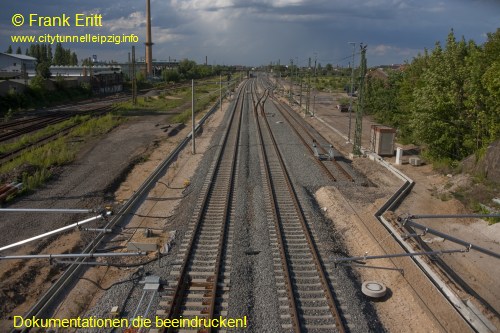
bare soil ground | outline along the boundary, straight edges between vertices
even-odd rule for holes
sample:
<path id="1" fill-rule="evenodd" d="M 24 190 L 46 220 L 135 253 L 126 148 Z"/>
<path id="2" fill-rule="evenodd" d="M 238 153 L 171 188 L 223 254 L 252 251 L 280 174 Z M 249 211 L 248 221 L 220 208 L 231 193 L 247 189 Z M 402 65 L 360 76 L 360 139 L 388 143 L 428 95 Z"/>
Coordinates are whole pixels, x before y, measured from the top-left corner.
<path id="1" fill-rule="evenodd" d="M 89 142 L 73 164 L 61 168 L 56 178 L 34 194 L 20 198 L 9 206 L 15 208 L 101 208 L 108 205 L 118 206 L 131 195 L 166 156 L 191 131 L 187 127 L 176 135 L 169 137 L 165 128 L 169 123 L 167 115 L 149 115 L 129 116 L 129 121 L 119 126 L 103 138 Z M 60 266 L 47 264 L 48 260 L 32 260 L 28 261 L 0 261 L 0 331 L 9 331 L 12 326 L 10 320 L 3 320 L 25 313 L 61 273 Z M 217 127 L 221 112 L 217 112 L 207 123 L 207 127 L 198 142 L 198 154 L 192 156 L 189 150 L 185 151 L 163 180 L 169 187 L 161 184 L 155 188 L 148 199 L 148 206 L 139 214 L 146 216 L 151 208 L 160 209 L 161 216 L 167 216 L 181 198 L 185 180 L 189 178 L 207 145 L 205 138 Z M 0 247 L 86 218 L 89 216 L 63 214 L 51 215 L 13 213 L 0 215 Z M 1 255 L 7 255 L 33 253 L 77 253 L 87 235 L 83 231 L 75 230 L 44 241 L 31 243 Z M 98 289 L 90 283 L 83 282 L 88 288 L 77 288 L 60 306 L 58 316 L 69 318 L 88 308 Z M 108 282 L 119 280 L 121 272 L 117 270 L 103 269 L 90 270 L 85 276 L 104 285 Z M 151 218 L 136 216 L 131 225 L 155 228 L 161 226 L 165 219 Z M 143 232 L 138 232 L 133 235 L 139 239 Z M 163 239 L 169 234 L 162 234 Z M 165 201 L 161 197 L 169 197 Z"/>
<path id="2" fill-rule="evenodd" d="M 326 208 L 327 214 L 332 220 L 336 228 L 340 228 L 352 255 L 375 254 L 383 253 L 384 239 L 376 239 L 371 236 L 362 220 L 366 221 L 375 220 L 373 216 L 376 211 L 402 183 L 399 179 L 384 171 L 375 163 L 365 158 L 353 159 L 353 165 L 362 172 L 376 185 L 377 189 L 369 188 L 361 194 L 350 189 L 322 188 L 315 194 L 321 206 Z M 451 194 L 456 188 L 470 186 L 470 179 L 465 175 L 450 177 L 440 174 L 427 165 L 416 168 L 407 164 L 397 167 L 404 173 L 416 182 L 410 194 L 396 211 L 395 215 L 414 214 L 460 214 L 469 213 L 459 201 L 452 198 Z M 375 304 L 384 324 L 391 331 L 408 331 L 430 332 L 443 329 L 436 326 L 431 319 L 432 315 L 426 311 L 420 299 L 421 295 L 425 298 L 425 290 L 415 291 L 406 283 L 396 271 L 387 271 L 359 269 L 358 272 L 363 280 L 377 279 L 386 283 L 392 291 L 390 299 Z M 496 327 L 500 329 L 500 322 L 497 314 L 500 309 L 500 282 L 497 277 L 500 276 L 500 267 L 497 259 L 472 251 L 464 254 L 447 255 L 444 259 L 478 295 L 491 305 L 492 311 L 484 309 L 474 297 L 462 291 L 456 290 L 462 299 L 469 299 L 479 308 L 485 310 L 486 316 Z M 500 253 L 500 224 L 490 225 L 482 219 L 428 219 L 414 221 L 490 250 Z M 316 115 L 346 136 L 348 132 L 349 115 L 333 108 L 336 96 L 323 96 L 328 103 L 317 103 Z M 325 135 L 345 154 L 351 153 L 352 145 L 317 119 L 306 117 L 308 121 Z M 439 240 L 429 234 L 423 238 L 432 243 L 432 249 L 455 249 L 461 247 L 448 241 Z M 370 125 L 376 123 L 366 116 L 363 122 L 362 146 L 369 147 L 370 141 Z M 418 318 L 415 322 L 404 319 L 410 312 Z M 379 260 L 380 266 L 395 267 L 389 261 Z M 386 158 L 388 162 L 395 163 L 395 158 Z M 351 130 L 354 131 L 354 113 Z"/>

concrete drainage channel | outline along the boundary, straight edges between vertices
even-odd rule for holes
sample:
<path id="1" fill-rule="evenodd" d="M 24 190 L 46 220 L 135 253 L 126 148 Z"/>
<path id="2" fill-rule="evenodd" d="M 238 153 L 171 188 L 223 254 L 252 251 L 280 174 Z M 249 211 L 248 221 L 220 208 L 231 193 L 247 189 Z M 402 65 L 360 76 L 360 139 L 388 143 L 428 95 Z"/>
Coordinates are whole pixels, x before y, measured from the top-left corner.
<path id="1" fill-rule="evenodd" d="M 430 286 L 436 287 L 432 291 L 437 295 L 441 295 L 445 296 L 446 302 L 439 303 L 439 298 L 435 297 L 426 304 L 429 309 L 435 316 L 442 326 L 444 322 L 451 320 L 443 312 L 439 304 L 446 306 L 446 304 L 451 304 L 458 314 L 457 319 L 452 325 L 460 331 L 464 331 L 464 329 L 472 329 L 478 332 L 493 332 L 497 330 L 478 309 L 470 301 L 461 299 L 439 276 L 429 265 L 425 260 L 424 256 L 411 256 L 413 265 L 404 268 L 418 274 L 419 271 L 424 273 Z M 405 241 L 394 225 L 385 218 L 384 214 L 389 211 L 393 211 L 404 199 L 410 192 L 414 184 L 413 180 L 384 160 L 378 155 L 362 149 L 363 155 L 380 164 L 404 182 L 404 183 L 378 211 L 374 215 L 384 228 L 403 249 L 408 253 L 417 253 L 409 242 Z M 346 136 L 316 115 L 316 119 L 346 140 L 349 140 Z M 416 285 L 417 279 L 413 274 L 405 274 L 405 278 L 410 285 Z M 365 293 L 366 290 L 371 293 L 365 286 L 361 289 L 365 295 L 370 296 Z M 457 331 L 457 329 L 450 328 L 446 331 Z M 464 325 L 460 325 L 461 320 Z M 413 279 L 415 283 L 411 283 Z"/>
<path id="2" fill-rule="evenodd" d="M 480 332 L 490 332 L 494 331 L 494 327 L 475 307 L 471 302 L 462 300 L 440 277 L 429 264 L 425 261 L 423 256 L 412 256 L 412 261 L 425 275 L 430 283 L 436 287 L 435 292 L 440 292 L 455 309 L 473 330 Z M 414 181 L 385 161 L 379 155 L 372 153 L 367 153 L 367 156 L 372 160 L 382 165 L 396 176 L 405 182 L 376 213 L 375 216 L 378 220 L 406 252 L 413 253 L 417 252 L 410 243 L 403 239 L 400 233 L 391 222 L 384 217 L 384 213 L 388 211 L 393 211 L 404 199 L 410 192 L 414 184 Z M 378 294 L 376 289 L 374 292 L 369 286 L 372 281 L 368 281 L 363 284 L 362 292 L 366 291 L 370 294 Z M 433 313 L 438 313 L 442 312 L 437 303 L 426 304 Z M 406 278 L 408 283 L 412 284 L 407 273 Z M 441 318 L 450 320 L 445 315 Z M 439 320 L 442 319 L 435 317 Z"/>

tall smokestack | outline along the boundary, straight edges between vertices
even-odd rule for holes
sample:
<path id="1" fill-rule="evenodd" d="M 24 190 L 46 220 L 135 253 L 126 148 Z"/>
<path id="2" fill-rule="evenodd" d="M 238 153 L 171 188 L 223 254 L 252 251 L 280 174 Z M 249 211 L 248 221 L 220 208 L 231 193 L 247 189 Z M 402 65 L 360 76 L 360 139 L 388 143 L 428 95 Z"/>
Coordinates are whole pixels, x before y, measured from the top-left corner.
<path id="1" fill-rule="evenodd" d="M 146 44 L 146 73 L 149 75 L 153 74 L 152 73 L 152 49 L 153 43 L 152 44 L 151 22 L 151 17 L 150 0 L 146 0 L 147 32 L 146 41 L 145 46 Z"/>

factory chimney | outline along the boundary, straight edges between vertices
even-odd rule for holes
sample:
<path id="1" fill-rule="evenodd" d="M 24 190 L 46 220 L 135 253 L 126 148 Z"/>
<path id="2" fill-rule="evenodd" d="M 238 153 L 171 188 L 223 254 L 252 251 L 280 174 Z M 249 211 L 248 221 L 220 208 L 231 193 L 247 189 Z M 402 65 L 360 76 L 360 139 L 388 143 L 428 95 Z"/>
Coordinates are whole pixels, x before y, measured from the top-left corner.
<path id="1" fill-rule="evenodd" d="M 146 41 L 145 46 L 146 44 L 146 71 L 147 75 L 151 75 L 152 73 L 152 50 L 153 42 L 152 44 L 151 22 L 151 17 L 150 0 L 146 0 L 146 17 L 147 21 L 146 25 L 147 29 Z"/>

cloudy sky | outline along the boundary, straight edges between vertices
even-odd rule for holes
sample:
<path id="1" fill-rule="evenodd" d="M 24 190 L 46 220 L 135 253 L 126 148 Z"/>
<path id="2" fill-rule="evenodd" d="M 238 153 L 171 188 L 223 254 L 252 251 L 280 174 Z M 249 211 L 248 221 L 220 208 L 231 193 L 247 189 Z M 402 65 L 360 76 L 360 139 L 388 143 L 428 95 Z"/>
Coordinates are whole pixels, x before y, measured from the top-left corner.
<path id="1" fill-rule="evenodd" d="M 496 31 L 500 26 L 500 0 L 151 0 L 153 33 L 153 58 L 162 60 L 188 58 L 203 64 L 207 55 L 209 64 L 231 64 L 258 65 L 279 62 L 286 65 L 292 59 L 302 65 L 307 65 L 309 57 L 324 65 L 328 63 L 347 67 L 352 50 L 351 42 L 368 44 L 367 58 L 369 66 L 404 62 L 411 59 L 425 48 L 432 49 L 436 41 L 443 41 L 453 27 L 457 38 L 464 37 L 482 44 L 486 39 L 486 33 Z M 136 46 L 139 58 L 144 54 L 145 30 L 145 0 L 88 0 L 84 1 L 68 0 L 33 0 L 11 1 L 2 0 L 0 14 L 0 51 L 5 51 L 11 43 L 14 50 L 21 45 L 23 52 L 29 44 L 16 44 L 11 42 L 11 35 L 26 34 L 38 35 L 53 34 L 135 34 L 140 37 Z M 102 27 L 30 27 L 27 21 L 30 14 L 49 16 L 69 15 L 72 19 L 77 13 L 102 15 Z M 96 54 L 100 60 L 126 61 L 132 44 L 109 45 L 79 44 L 64 44 L 76 52 L 80 59 Z M 13 26 L 11 17 L 16 14 L 21 14 L 27 18 L 22 27 Z"/>

